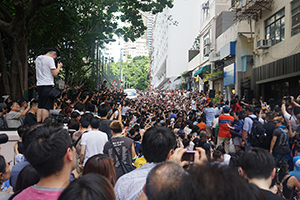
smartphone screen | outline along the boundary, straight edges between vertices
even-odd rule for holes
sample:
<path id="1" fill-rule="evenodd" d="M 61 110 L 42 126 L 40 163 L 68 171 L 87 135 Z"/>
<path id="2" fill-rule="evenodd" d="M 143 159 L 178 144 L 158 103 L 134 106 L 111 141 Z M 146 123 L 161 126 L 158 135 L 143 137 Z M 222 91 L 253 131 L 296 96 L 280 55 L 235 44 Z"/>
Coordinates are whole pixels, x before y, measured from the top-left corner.
<path id="1" fill-rule="evenodd" d="M 187 161 L 192 162 L 194 161 L 194 154 L 198 151 L 188 151 L 184 153 L 181 160 L 183 161 Z"/>

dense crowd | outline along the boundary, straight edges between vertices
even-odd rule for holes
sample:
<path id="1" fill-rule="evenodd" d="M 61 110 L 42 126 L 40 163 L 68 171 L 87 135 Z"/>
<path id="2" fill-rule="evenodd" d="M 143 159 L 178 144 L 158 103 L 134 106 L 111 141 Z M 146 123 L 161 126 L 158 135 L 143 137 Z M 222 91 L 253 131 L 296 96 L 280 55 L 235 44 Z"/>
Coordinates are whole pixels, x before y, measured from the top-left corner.
<path id="1" fill-rule="evenodd" d="M 300 108 L 297 99 L 291 96 L 284 97 L 278 106 L 272 98 L 268 103 L 254 99 L 250 104 L 236 96 L 228 103 L 219 92 L 213 99 L 209 98 L 207 93 L 178 90 L 156 91 L 157 90 L 139 91 L 136 99 L 127 99 L 123 89 L 108 89 L 104 84 L 98 92 L 90 92 L 90 88 L 84 85 L 66 87 L 59 98 L 54 99 L 54 107 L 49 112 L 49 116 L 42 121 L 37 121 L 38 100 L 33 99 L 28 102 L 23 99 L 12 101 L 8 98 L 0 103 L 0 129 L 16 128 L 20 138 L 14 147 L 16 165 L 11 169 L 3 156 L 0 157 L 0 178 L 2 185 L 1 199 L 9 199 L 120 199 L 124 200 L 133 199 L 269 199 L 298 198 L 300 174 L 299 140 Z M 15 194 L 4 192 L 10 185 Z"/>
<path id="2" fill-rule="evenodd" d="M 0 155 L 0 178 L 1 188 L 0 199 L 31 200 L 47 199 L 52 200 L 92 200 L 96 199 L 115 200 L 144 200 L 202 199 L 261 200 L 299 199 L 300 159 L 299 153 L 300 141 L 299 125 L 300 121 L 300 97 L 287 96 L 277 103 L 273 98 L 266 102 L 254 99 L 249 103 L 235 95 L 229 103 L 220 92 L 212 98 L 204 91 L 162 90 L 138 91 L 137 98 L 129 99 L 123 89 L 107 88 L 106 81 L 95 91 L 88 85 L 66 85 L 63 80 L 57 81 L 58 88 L 54 86 L 54 78 L 64 66 L 60 61 L 55 62 L 59 56 L 59 50 L 50 47 L 46 53 L 35 58 L 37 83 L 28 82 L 29 96 L 34 97 L 28 102 L 24 99 L 12 101 L 6 96 L 0 101 L 0 129 L 9 130 L 17 130 L 19 140 L 12 149 L 15 154 L 14 165 L 11 170 L 5 158 Z M 29 73 L 29 81 L 33 80 L 33 75 Z M 9 193 L 11 187 L 14 193 Z"/>

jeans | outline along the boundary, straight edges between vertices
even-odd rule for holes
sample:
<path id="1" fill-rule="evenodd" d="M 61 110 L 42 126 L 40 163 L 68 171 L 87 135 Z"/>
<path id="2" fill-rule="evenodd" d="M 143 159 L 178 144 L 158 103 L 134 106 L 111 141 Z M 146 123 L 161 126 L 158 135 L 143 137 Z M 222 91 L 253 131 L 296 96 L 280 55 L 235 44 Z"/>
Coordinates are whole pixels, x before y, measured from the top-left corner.
<path id="1" fill-rule="evenodd" d="M 290 158 L 290 157 L 289 153 L 279 154 L 281 153 L 273 153 L 273 157 L 274 157 L 276 164 L 280 159 L 281 161 L 281 159 L 286 161 L 288 164 L 288 162 Z"/>

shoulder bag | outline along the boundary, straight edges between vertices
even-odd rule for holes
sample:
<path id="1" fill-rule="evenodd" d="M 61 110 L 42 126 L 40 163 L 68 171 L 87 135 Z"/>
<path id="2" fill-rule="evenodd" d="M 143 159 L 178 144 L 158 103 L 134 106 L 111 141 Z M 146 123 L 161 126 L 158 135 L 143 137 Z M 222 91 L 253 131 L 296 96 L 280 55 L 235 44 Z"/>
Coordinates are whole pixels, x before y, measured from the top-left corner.
<path id="1" fill-rule="evenodd" d="M 135 169 L 135 167 L 131 165 L 128 165 L 127 163 L 127 165 L 122 161 L 117 152 L 113 144 L 111 139 L 109 140 L 116 155 L 119 161 L 121 167 L 124 173 L 125 174 L 130 172 Z"/>

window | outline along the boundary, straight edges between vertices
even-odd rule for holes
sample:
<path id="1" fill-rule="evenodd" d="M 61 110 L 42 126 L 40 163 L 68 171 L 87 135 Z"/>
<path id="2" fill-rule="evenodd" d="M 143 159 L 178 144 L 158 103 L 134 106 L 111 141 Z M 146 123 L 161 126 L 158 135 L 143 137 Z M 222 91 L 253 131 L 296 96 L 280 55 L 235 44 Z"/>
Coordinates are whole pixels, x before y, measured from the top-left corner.
<path id="1" fill-rule="evenodd" d="M 203 38 L 203 59 L 207 59 L 209 55 L 210 51 L 210 36 L 208 32 Z"/>
<path id="2" fill-rule="evenodd" d="M 299 24 L 300 18 L 300 0 L 295 0 L 291 3 L 292 5 L 292 28 L 291 33 L 292 31 L 291 35 L 293 36 L 299 33 L 300 33 L 300 22 Z"/>
<path id="3" fill-rule="evenodd" d="M 285 32 L 284 34 L 285 28 L 285 10 L 284 8 L 282 9 L 274 15 L 265 21 L 265 39 L 271 39 L 272 41 L 272 45 L 274 45 L 280 42 L 285 39 Z"/>

